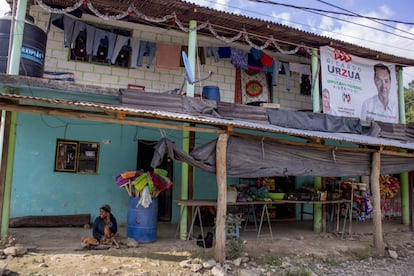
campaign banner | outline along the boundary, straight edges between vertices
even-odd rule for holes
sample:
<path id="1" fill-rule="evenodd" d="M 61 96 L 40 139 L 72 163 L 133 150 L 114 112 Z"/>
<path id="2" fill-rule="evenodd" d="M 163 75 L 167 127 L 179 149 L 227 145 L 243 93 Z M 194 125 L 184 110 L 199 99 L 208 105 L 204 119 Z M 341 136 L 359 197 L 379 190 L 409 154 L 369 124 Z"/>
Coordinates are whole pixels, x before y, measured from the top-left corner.
<path id="1" fill-rule="evenodd" d="M 320 47 L 321 69 L 322 95 L 322 111 L 325 113 L 338 116 L 357 117 L 365 121 L 376 120 L 391 123 L 398 123 L 398 118 L 399 112 L 398 108 L 397 79 L 395 64 L 362 58 L 328 46 Z"/>

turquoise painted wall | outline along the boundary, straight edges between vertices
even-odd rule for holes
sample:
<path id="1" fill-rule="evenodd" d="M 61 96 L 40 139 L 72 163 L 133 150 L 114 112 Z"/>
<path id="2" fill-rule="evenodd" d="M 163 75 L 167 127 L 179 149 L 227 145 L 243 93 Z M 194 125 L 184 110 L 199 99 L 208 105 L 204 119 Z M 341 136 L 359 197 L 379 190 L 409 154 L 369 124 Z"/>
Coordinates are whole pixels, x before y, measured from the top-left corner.
<path id="1" fill-rule="evenodd" d="M 114 182 L 114 177 L 124 170 L 135 170 L 137 159 L 137 147 L 139 139 L 157 141 L 164 135 L 175 142 L 181 148 L 182 138 L 180 131 L 159 129 L 112 124 L 92 121 L 76 120 L 60 117 L 19 113 L 18 118 L 17 134 L 10 217 L 52 215 L 91 214 L 91 221 L 97 216 L 99 211 L 99 206 L 105 203 L 110 204 L 120 223 L 126 223 L 128 195 L 123 188 L 118 188 Z M 54 171 L 56 144 L 56 139 L 63 139 L 96 142 L 100 143 L 100 153 L 98 174 L 80 174 Z M 217 188 L 215 175 L 206 173 L 195 169 L 195 198 L 216 198 Z M 173 191 L 173 200 L 180 198 L 181 163 L 177 162 L 174 164 Z M 179 208 L 173 201 L 173 212 L 172 223 L 178 222 L 179 216 Z M 210 136 L 201 137 L 196 147 L 216 137 Z M 107 144 L 102 142 L 111 141 Z"/>
<path id="2" fill-rule="evenodd" d="M 60 117 L 19 113 L 18 118 L 14 172 L 12 186 L 11 217 L 28 216 L 78 214 L 90 213 L 92 221 L 98 214 L 99 206 L 105 203 L 111 205 L 114 213 L 120 223 L 126 224 L 128 196 L 125 190 L 117 187 L 114 181 L 114 177 L 124 170 L 135 170 L 137 159 L 137 147 L 139 139 L 157 141 L 164 136 L 174 141 L 179 148 L 182 144 L 181 131 L 140 127 L 81 120 L 77 120 Z M 56 139 L 63 139 L 96 142 L 100 143 L 100 154 L 98 174 L 82 174 L 59 172 L 54 171 Z M 217 195 L 217 184 L 215 175 L 195 169 L 194 177 L 194 199 L 215 199 Z M 181 163 L 177 162 L 174 165 L 173 187 L 172 185 L 173 200 L 180 198 L 181 186 Z M 218 137 L 213 134 L 198 133 L 196 137 L 196 148 Z M 173 210 L 172 223 L 178 223 L 180 208 L 173 202 Z M 304 177 L 296 177 L 296 187 L 301 187 L 304 183 L 313 182 L 312 178 Z M 238 183 L 238 179 L 228 178 L 229 185 Z M 105 97 L 104 102 L 116 102 L 115 98 Z M 39 96 L 46 97 L 48 93 L 40 95 L 34 92 L 33 96 Z M 269 135 L 274 137 L 287 138 L 282 135 Z M 105 139 L 111 143 L 104 143 Z M 68 98 L 68 94 L 63 97 Z"/>
<path id="3" fill-rule="evenodd" d="M 136 168 L 137 152 L 137 142 L 135 138 L 135 127 L 88 121 L 79 121 L 63 118 L 38 115 L 31 115 L 20 113 L 18 121 L 15 159 L 12 192 L 11 217 L 30 215 L 59 215 L 89 213 L 93 218 L 98 214 L 100 205 L 106 203 L 111 205 L 114 213 L 121 221 L 125 221 L 127 204 L 127 193 L 114 185 L 114 177 L 122 171 Z M 100 154 L 98 174 L 81 174 L 61 172 L 55 172 L 54 167 L 56 143 L 56 138 L 85 141 L 100 142 Z M 105 139 L 111 141 L 110 145 L 101 142 Z"/>

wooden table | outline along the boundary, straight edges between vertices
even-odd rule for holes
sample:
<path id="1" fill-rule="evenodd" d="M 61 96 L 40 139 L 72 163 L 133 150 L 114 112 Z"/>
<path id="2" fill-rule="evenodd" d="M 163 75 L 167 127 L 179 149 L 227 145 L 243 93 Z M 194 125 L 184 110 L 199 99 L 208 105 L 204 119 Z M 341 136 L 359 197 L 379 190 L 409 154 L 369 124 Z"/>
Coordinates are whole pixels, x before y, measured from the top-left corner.
<path id="1" fill-rule="evenodd" d="M 258 230 L 256 227 L 257 233 L 257 238 L 259 238 L 261 234 L 262 224 L 263 226 L 263 220 L 266 219 L 269 229 L 271 238 L 273 239 L 272 229 L 268 209 L 268 205 L 287 204 L 302 204 L 302 206 L 305 204 L 337 204 L 338 206 L 343 203 L 352 203 L 352 200 L 342 199 L 338 200 L 312 201 L 290 200 L 257 201 L 237 202 L 227 202 L 227 206 L 246 206 L 254 209 L 255 206 L 261 206 L 262 210 Z M 191 225 L 187 235 L 187 240 L 189 240 L 193 233 L 194 224 L 198 214 L 201 234 L 204 237 L 203 227 L 202 222 L 200 208 L 203 207 L 217 207 L 217 200 L 175 200 L 175 202 L 183 208 L 181 210 L 180 221 L 183 214 L 184 207 L 195 207 L 193 209 Z M 349 209 L 350 221 L 350 226 L 351 228 L 352 216 L 352 206 L 347 207 L 347 213 Z M 337 228 L 339 231 L 339 217 L 340 213 L 338 207 L 337 218 Z M 345 229 L 346 218 L 344 221 L 343 230 Z M 253 213 L 253 217 L 255 218 L 255 213 Z M 204 245 L 204 238 L 203 243 Z M 178 230 L 179 224 L 177 230 Z"/>
<path id="2" fill-rule="evenodd" d="M 344 229 L 341 231 L 345 231 L 346 223 L 347 216 L 349 215 L 349 234 L 351 234 L 352 224 L 352 198 L 351 200 L 345 199 L 339 199 L 335 200 L 331 200 L 315 201 L 293 200 L 276 200 L 272 202 L 281 202 L 286 203 L 301 204 L 301 220 L 303 220 L 303 213 L 305 213 L 303 210 L 305 204 L 312 204 L 333 205 L 337 205 L 337 210 L 336 214 L 337 218 L 337 230 L 339 233 L 339 222 L 340 210 L 339 208 L 341 204 L 346 204 L 347 206 L 345 214 L 346 214 L 344 221 L 343 228 Z"/>

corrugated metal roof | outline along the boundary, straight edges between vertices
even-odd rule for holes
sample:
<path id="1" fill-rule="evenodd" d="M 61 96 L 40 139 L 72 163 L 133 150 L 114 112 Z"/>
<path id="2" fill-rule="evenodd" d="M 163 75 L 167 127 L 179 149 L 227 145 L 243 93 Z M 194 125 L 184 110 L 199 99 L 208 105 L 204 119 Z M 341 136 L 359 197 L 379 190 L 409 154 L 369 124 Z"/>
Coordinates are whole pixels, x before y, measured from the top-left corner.
<path id="1" fill-rule="evenodd" d="M 397 140 L 393 140 L 389 139 L 372 137 L 364 135 L 341 133 L 335 133 L 287 128 L 269 124 L 262 122 L 251 122 L 242 120 L 221 118 L 205 115 L 197 115 L 156 110 L 149 110 L 136 107 L 129 107 L 120 105 L 99 103 L 94 102 L 59 99 L 51 99 L 36 97 L 0 93 L 0 99 L 4 102 L 8 100 L 17 100 L 21 103 L 43 104 L 52 105 L 57 109 L 70 106 L 75 107 L 77 111 L 101 111 L 105 113 L 121 113 L 127 116 L 179 122 L 190 122 L 210 126 L 223 126 L 249 130 L 254 130 L 258 131 L 284 134 L 301 137 L 325 139 L 351 143 L 375 146 L 384 146 L 402 148 L 414 150 L 414 143 Z M 122 123 L 122 118 L 118 123 Z"/>
<path id="2" fill-rule="evenodd" d="M 327 45 L 334 47 L 361 57 L 398 64 L 404 66 L 414 66 L 414 60 L 403 57 L 400 57 L 366 48 L 331 38 L 318 35 L 277 23 L 217 10 L 178 0 L 120 0 L 116 1 L 100 0 L 95 0 L 91 3 L 101 14 L 110 15 L 117 15 L 125 12 L 132 3 L 137 9 L 141 13 L 147 17 L 162 18 L 167 15 L 175 14 L 182 24 L 188 28 L 189 20 L 196 20 L 200 24 L 206 22 L 210 22 L 217 32 L 217 35 L 227 37 L 234 37 L 239 31 L 246 30 L 252 42 L 258 45 L 262 45 L 268 38 L 273 37 L 281 42 L 281 46 L 287 50 L 293 49 L 298 45 L 303 45 L 313 48 L 317 48 Z M 125 21 L 158 27 L 166 29 L 180 29 L 174 21 L 162 22 L 158 23 L 149 21 L 133 13 L 126 18 L 122 20 Z M 79 0 L 44 0 L 43 2 L 48 5 L 57 8 L 64 8 L 73 6 Z M 86 13 L 92 14 L 90 10 L 83 4 L 78 10 L 79 14 Z M 198 31 L 199 34 L 203 34 L 208 36 L 212 36 L 209 28 L 205 28 Z M 278 52 L 275 48 L 269 47 L 268 49 Z M 303 56 L 307 56 L 307 52 L 298 54 Z"/>

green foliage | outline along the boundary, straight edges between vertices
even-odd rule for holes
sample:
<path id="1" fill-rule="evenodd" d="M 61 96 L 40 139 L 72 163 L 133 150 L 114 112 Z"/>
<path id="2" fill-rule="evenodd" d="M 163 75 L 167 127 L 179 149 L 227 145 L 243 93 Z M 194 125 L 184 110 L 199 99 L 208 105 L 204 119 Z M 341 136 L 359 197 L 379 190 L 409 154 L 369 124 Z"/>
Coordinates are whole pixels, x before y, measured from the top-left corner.
<path id="1" fill-rule="evenodd" d="M 367 247 L 364 249 L 359 249 L 352 252 L 353 256 L 358 260 L 365 260 L 369 258 L 372 254 L 372 249 L 371 247 Z"/>
<path id="2" fill-rule="evenodd" d="M 332 257 L 328 257 L 325 261 L 325 263 L 330 265 L 331 266 L 337 266 L 339 265 L 341 261 L 337 258 L 334 256 L 330 256 Z"/>
<path id="3" fill-rule="evenodd" d="M 226 217 L 226 227 L 227 233 L 235 233 L 236 229 L 240 229 L 243 218 L 242 220 L 241 214 L 236 214 L 229 213 Z"/>
<path id="4" fill-rule="evenodd" d="M 280 266 L 282 262 L 280 258 L 280 256 L 271 254 L 267 254 L 263 255 L 263 262 L 268 265 L 275 266 Z"/>
<path id="5" fill-rule="evenodd" d="M 299 268 L 290 270 L 287 274 L 289 276 L 309 276 L 313 275 L 313 273 L 309 268 L 301 267 Z"/>
<path id="6" fill-rule="evenodd" d="M 18 88 L 11 87 L 7 86 L 5 86 L 4 88 L 3 86 L 3 91 L 2 91 L 3 93 L 14 94 L 19 94 L 20 92 Z"/>
<path id="7" fill-rule="evenodd" d="M 232 260 L 237 259 L 235 258 L 241 257 L 244 249 L 243 242 L 239 239 L 232 238 L 227 240 L 226 249 L 226 255 L 227 259 Z"/>

